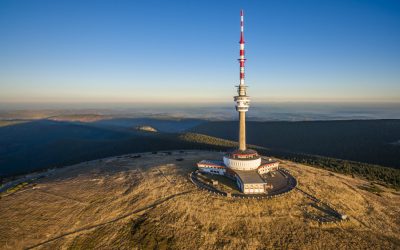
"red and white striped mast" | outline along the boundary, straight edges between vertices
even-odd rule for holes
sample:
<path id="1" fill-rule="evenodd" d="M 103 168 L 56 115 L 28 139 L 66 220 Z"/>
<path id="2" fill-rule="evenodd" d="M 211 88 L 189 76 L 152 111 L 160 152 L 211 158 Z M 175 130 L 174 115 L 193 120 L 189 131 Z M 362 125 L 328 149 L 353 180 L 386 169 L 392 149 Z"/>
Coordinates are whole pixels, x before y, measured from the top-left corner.
<path id="1" fill-rule="evenodd" d="M 250 101 L 249 97 L 246 95 L 245 74 L 245 64 L 246 58 L 245 60 L 244 37 L 244 14 L 242 9 L 240 15 L 240 42 L 239 40 L 240 47 L 240 56 L 239 60 L 240 68 L 240 82 L 238 87 L 237 85 L 238 91 L 238 96 L 233 97 L 236 104 L 236 109 L 239 114 L 239 150 L 246 151 L 246 139 L 245 118 L 245 114 L 248 110 Z"/>
<path id="2" fill-rule="evenodd" d="M 244 85 L 245 59 L 244 41 L 244 23 L 243 10 L 241 10 L 240 15 L 240 39 L 239 44 L 240 42 L 240 58 L 238 59 L 240 64 L 240 85 Z"/>

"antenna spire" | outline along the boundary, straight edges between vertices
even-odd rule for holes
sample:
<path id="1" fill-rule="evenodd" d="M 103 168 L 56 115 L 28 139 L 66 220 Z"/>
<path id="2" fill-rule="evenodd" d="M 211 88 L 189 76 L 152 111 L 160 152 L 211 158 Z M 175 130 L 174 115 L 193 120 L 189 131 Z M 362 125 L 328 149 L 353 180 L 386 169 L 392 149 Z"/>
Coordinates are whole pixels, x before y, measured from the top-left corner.
<path id="1" fill-rule="evenodd" d="M 240 44 L 244 44 L 244 14 L 243 10 L 241 10 L 240 15 L 241 19 L 240 20 L 241 35 L 240 36 Z"/>

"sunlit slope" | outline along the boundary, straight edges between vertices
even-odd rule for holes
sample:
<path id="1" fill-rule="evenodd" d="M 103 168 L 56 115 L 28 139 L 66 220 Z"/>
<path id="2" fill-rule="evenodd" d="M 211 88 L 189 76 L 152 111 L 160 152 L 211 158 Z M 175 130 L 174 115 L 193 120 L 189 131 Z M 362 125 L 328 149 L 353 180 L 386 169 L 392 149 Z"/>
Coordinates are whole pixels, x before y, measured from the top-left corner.
<path id="1" fill-rule="evenodd" d="M 377 185 L 377 193 L 367 188 L 372 185 L 366 181 L 287 161 L 282 161 L 282 167 L 289 169 L 299 182 L 299 188 L 312 195 L 324 200 L 350 217 L 350 221 L 339 224 L 320 225 L 308 215 L 323 216 L 323 212 L 315 208 L 313 202 L 300 192 L 295 190 L 287 196 L 269 200 L 236 200 L 213 196 L 196 188 L 188 179 L 188 173 L 196 168 L 195 163 L 202 159 L 220 159 L 220 152 L 188 151 L 175 151 L 171 153 L 141 154 L 141 158 L 134 158 L 130 155 L 83 163 L 57 170 L 54 175 L 39 180 L 8 196 L 2 197 L 0 204 L 0 245 L 4 249 L 22 249 L 33 247 L 40 249 L 55 249 L 66 248 L 89 249 L 105 248 L 132 249 L 164 248 L 181 249 L 243 249 L 247 248 L 260 249 L 264 248 L 285 249 L 395 249 L 400 247 L 400 222 L 397 216 L 400 212 L 400 192 Z"/>

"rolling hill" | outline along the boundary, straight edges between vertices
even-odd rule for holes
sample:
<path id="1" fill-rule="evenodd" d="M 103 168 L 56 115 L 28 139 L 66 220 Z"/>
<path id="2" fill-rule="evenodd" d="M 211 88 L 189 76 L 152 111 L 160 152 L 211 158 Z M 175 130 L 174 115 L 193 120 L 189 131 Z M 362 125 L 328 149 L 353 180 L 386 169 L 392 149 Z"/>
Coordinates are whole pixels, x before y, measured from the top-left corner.
<path id="1" fill-rule="evenodd" d="M 218 196 L 199 189 L 189 181 L 188 174 L 196 169 L 195 163 L 203 159 L 219 159 L 222 155 L 217 152 L 191 150 L 153 153 L 142 153 L 140 159 L 131 154 L 72 165 L 55 171 L 47 177 L 33 181 L 19 190 L 1 197 L 0 208 L 0 248 L 5 249 L 398 249 L 400 245 L 400 221 L 398 215 L 400 211 L 400 195 L 398 191 L 363 180 L 304 165 L 282 160 L 281 164 L 299 181 L 299 188 L 282 197 L 262 200 L 252 199 L 237 199 Z M 315 219 L 327 216 L 320 203 L 313 201 L 308 195 L 321 199 L 348 216 L 348 221 L 329 223 L 320 223 Z"/>

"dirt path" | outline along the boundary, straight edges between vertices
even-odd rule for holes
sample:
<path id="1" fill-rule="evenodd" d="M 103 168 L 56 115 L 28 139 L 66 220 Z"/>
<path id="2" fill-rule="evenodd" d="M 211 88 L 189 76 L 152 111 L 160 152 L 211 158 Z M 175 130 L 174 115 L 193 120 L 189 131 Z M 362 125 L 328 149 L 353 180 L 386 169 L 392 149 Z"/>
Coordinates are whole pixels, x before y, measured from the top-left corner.
<path id="1" fill-rule="evenodd" d="M 63 199 L 69 200 L 83 205 L 89 205 L 89 203 L 88 202 L 84 202 L 77 199 L 61 195 L 57 194 L 44 190 L 37 189 L 34 191 L 44 194 L 57 197 Z"/>

